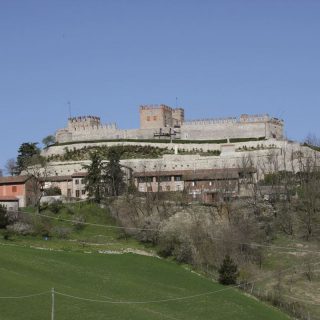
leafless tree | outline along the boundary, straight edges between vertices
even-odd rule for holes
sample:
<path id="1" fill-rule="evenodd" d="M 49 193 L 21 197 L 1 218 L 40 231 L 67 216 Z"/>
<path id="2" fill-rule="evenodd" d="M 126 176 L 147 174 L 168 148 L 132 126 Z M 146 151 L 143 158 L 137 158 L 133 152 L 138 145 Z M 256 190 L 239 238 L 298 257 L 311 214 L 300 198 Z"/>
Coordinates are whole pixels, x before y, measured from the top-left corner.
<path id="1" fill-rule="evenodd" d="M 14 158 L 11 158 L 7 160 L 5 167 L 8 174 L 12 176 L 15 175 L 16 171 L 16 162 Z"/>
<path id="2" fill-rule="evenodd" d="M 44 184 L 47 178 L 47 177 L 51 175 L 51 171 L 46 158 L 39 155 L 35 155 L 25 161 L 24 165 L 24 169 L 23 173 L 30 176 L 30 190 L 29 190 L 32 194 L 33 201 L 33 205 L 40 213 L 40 207 L 41 199 L 43 195 L 44 188 Z"/>

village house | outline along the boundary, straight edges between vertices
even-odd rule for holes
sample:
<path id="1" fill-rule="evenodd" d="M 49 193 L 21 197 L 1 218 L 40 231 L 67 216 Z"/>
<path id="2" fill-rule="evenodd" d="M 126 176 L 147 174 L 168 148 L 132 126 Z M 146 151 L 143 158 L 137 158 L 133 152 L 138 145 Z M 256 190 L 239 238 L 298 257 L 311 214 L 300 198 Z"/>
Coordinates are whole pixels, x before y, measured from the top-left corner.
<path id="1" fill-rule="evenodd" d="M 84 179 L 88 173 L 84 172 L 76 172 L 71 175 L 58 176 L 52 176 L 46 177 L 44 184 L 44 190 L 47 190 L 51 188 L 57 188 L 61 190 L 61 196 L 68 199 L 74 198 L 79 199 L 87 199 L 87 193 L 85 189 L 85 184 Z"/>
<path id="2" fill-rule="evenodd" d="M 25 207 L 32 204 L 34 199 L 34 188 L 33 179 L 29 176 L 10 176 L 8 177 L 0 177 L 0 203 L 4 205 L 9 208 L 17 208 L 17 201 L 18 203 L 18 207 Z"/>
<path id="3" fill-rule="evenodd" d="M 231 198 L 242 196 L 248 196 L 250 191 L 252 182 L 254 181 L 254 177 L 255 169 L 247 170 L 245 175 L 238 168 L 227 168 L 225 169 L 214 169 L 190 170 L 151 172 L 135 172 L 133 175 L 135 185 L 139 192 L 161 192 L 186 191 L 192 201 L 200 201 L 206 203 L 210 203 Z"/>

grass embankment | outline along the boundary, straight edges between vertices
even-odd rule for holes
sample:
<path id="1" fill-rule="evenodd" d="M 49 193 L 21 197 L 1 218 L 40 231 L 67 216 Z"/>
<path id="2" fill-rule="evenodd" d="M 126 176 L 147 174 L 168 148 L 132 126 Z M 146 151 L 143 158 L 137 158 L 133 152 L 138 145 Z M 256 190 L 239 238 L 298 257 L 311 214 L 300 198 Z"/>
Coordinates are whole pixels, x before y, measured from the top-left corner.
<path id="1" fill-rule="evenodd" d="M 150 319 L 260 319 L 289 319 L 277 310 L 247 296 L 235 289 L 224 287 L 187 270 L 174 262 L 135 254 L 102 254 L 97 251 L 121 251 L 127 248 L 151 252 L 132 239 L 125 240 L 118 230 L 88 225 L 79 229 L 67 222 L 51 219 L 45 219 L 41 222 L 47 225 L 47 229 L 54 230 L 58 227 L 71 227 L 68 239 L 58 239 L 53 230 L 48 241 L 39 236 L 13 236 L 10 241 L 0 240 L 0 296 L 20 296 L 47 291 L 44 295 L 21 299 L 0 299 L 1 320 L 11 320 L 20 319 L 29 320 L 49 318 L 51 309 L 50 288 L 54 287 L 56 291 L 75 296 L 108 302 L 94 302 L 78 300 L 56 294 L 56 319 L 96 319 L 129 319 L 133 320 Z M 85 216 L 86 222 L 113 225 L 113 220 L 107 215 L 105 210 L 86 204 L 62 209 L 56 214 L 49 212 L 43 212 L 56 218 L 73 219 L 79 215 Z M 193 295 L 192 298 L 155 303 L 150 301 L 180 298 Z M 114 304 L 110 302 L 123 301 L 148 302 L 134 304 L 130 303 Z M 195 296 L 206 292 L 213 292 L 208 295 Z"/>

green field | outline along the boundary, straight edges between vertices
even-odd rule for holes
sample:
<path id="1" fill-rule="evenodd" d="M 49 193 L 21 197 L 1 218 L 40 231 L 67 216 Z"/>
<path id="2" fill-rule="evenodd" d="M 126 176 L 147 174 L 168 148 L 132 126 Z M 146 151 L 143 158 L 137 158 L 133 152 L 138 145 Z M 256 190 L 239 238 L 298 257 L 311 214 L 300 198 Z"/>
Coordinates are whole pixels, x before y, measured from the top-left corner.
<path id="1" fill-rule="evenodd" d="M 51 297 L 49 291 L 53 286 L 56 291 L 75 296 L 97 300 L 102 300 L 107 302 L 95 302 L 78 300 L 68 297 L 59 295 L 55 296 L 55 320 L 86 319 L 122 319 L 126 320 L 161 319 L 193 319 L 288 319 L 288 317 L 279 311 L 243 294 L 235 289 L 229 289 L 202 277 L 172 262 L 153 257 L 142 256 L 133 254 L 101 254 L 94 252 L 56 251 L 42 250 L 1 242 L 0 247 L 0 296 L 19 296 L 48 291 L 48 294 L 22 299 L 0 299 L 0 320 L 21 320 L 50 319 L 51 305 Z M 212 292 L 211 294 L 198 296 L 192 298 L 162 302 L 149 302 L 152 301 L 172 299 L 205 293 Z M 145 302 L 147 303 L 114 303 L 119 301 Z"/>

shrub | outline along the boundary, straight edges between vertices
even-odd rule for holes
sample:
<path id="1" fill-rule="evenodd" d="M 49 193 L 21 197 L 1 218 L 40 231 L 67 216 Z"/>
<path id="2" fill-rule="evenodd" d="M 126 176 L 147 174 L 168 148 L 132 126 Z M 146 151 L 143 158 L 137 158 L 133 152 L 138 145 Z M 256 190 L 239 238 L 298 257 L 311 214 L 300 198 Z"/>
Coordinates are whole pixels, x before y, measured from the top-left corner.
<path id="1" fill-rule="evenodd" d="M 4 206 L 0 205 L 0 229 L 6 228 L 6 227 L 9 223 L 8 219 L 7 212 L 6 208 Z"/>
<path id="2" fill-rule="evenodd" d="M 58 226 L 53 228 L 52 233 L 53 235 L 60 239 L 66 239 L 70 236 L 71 230 L 70 228 L 66 227 L 58 227 Z"/>
<path id="3" fill-rule="evenodd" d="M 56 214 L 63 208 L 63 205 L 61 201 L 55 201 L 51 203 L 48 207 L 48 209 L 52 212 Z"/>
<path id="4" fill-rule="evenodd" d="M 85 226 L 85 224 L 84 224 L 86 220 L 84 216 L 80 215 L 76 216 L 75 216 L 74 220 L 73 225 L 75 229 L 75 230 L 79 231 L 83 229 Z"/>
<path id="5" fill-rule="evenodd" d="M 58 187 L 52 187 L 44 190 L 44 195 L 47 196 L 54 196 L 61 195 L 61 189 Z"/>

